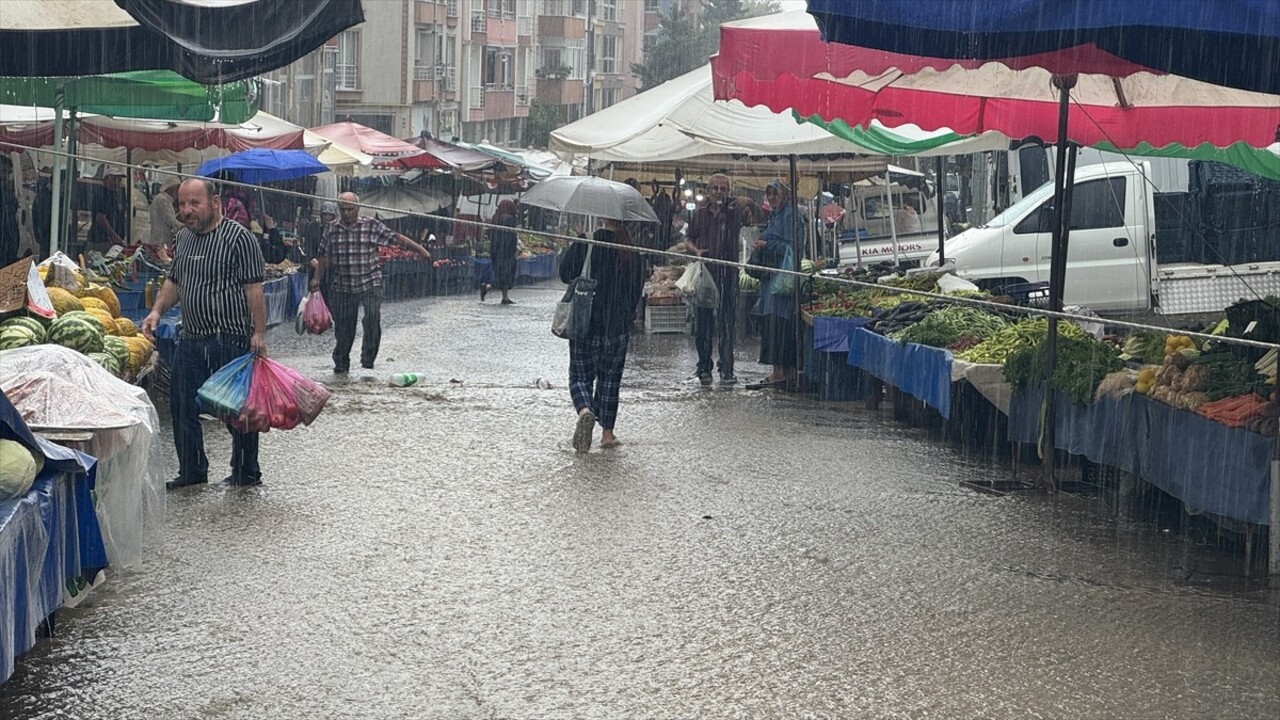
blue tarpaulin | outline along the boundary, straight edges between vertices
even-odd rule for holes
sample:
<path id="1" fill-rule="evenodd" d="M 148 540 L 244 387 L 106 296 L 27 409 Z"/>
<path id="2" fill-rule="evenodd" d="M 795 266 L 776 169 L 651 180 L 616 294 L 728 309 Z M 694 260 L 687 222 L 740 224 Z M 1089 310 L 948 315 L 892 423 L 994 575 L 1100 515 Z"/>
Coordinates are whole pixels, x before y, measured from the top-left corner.
<path id="1" fill-rule="evenodd" d="M 1014 58 L 1091 45 L 1130 63 L 1215 84 L 1274 94 L 1280 89 L 1280 3 L 1275 0 L 1181 0 L 1170 2 L 1145 0 L 829 0 L 808 0 L 808 7 L 827 41 L 919 56 L 982 60 Z M 1059 55 L 1051 72 L 1074 72 L 1072 55 Z"/>
<path id="2" fill-rule="evenodd" d="M 951 373 L 952 355 L 949 351 L 911 343 L 903 344 L 856 326 L 848 332 L 848 364 L 863 370 L 896 388 L 913 396 L 939 411 L 944 418 L 950 418 L 951 400 Z"/>
<path id="3" fill-rule="evenodd" d="M 1056 405 L 1056 447 L 1098 463 L 1138 475 L 1196 510 L 1263 526 L 1269 523 L 1269 472 L 1274 439 L 1222 424 L 1136 394 L 1117 399 L 1107 396 L 1087 407 L 1075 406 L 1060 393 Z M 1037 444 L 1040 435 L 1039 422 L 1044 395 L 1042 389 L 1013 395 L 1009 415 L 1009 440 Z"/>
<path id="4" fill-rule="evenodd" d="M 866 325 L 870 321 L 865 318 L 851 318 L 813 317 L 813 350 L 825 352 L 847 352 L 849 334 L 852 329 Z"/>

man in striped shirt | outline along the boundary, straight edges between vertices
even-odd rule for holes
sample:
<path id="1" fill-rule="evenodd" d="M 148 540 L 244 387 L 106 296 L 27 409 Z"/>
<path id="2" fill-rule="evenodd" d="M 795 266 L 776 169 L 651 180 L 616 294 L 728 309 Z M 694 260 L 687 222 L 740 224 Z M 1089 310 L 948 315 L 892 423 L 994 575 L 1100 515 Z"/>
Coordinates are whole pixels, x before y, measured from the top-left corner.
<path id="1" fill-rule="evenodd" d="M 220 198 L 211 181 L 191 178 L 181 184 L 178 194 L 178 214 L 184 228 L 178 232 L 170 273 L 141 329 L 153 340 L 162 315 L 181 300 L 182 320 L 173 371 L 170 403 L 180 475 L 165 485 L 169 489 L 207 483 L 208 467 L 196 398 L 198 390 L 216 370 L 249 351 L 265 355 L 266 308 L 262 289 L 264 262 L 258 241 L 246 228 L 222 216 Z M 231 475 L 224 481 L 234 486 L 250 486 L 262 483 L 258 459 L 259 433 L 246 433 L 227 426 L 232 438 Z"/>
<path id="2" fill-rule="evenodd" d="M 393 231 L 379 220 L 359 215 L 359 198 L 354 192 L 340 194 L 338 205 L 339 219 L 327 227 L 319 249 L 319 267 L 310 284 L 312 291 L 318 290 L 325 277 L 332 273 L 327 300 L 333 318 L 336 341 L 333 356 L 335 374 L 348 373 L 357 317 L 361 307 L 364 313 L 361 364 L 364 369 L 373 369 L 380 345 L 380 309 L 382 298 L 381 262 L 377 251 L 379 246 L 398 246 L 415 251 L 425 259 L 432 257 L 424 247 L 407 237 Z"/>

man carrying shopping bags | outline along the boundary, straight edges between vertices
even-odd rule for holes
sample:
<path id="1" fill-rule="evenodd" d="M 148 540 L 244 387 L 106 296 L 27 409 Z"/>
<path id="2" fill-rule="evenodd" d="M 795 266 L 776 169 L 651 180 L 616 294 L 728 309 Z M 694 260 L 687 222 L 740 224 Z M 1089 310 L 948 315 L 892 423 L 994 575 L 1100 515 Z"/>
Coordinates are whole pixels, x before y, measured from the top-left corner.
<path id="1" fill-rule="evenodd" d="M 720 383 L 727 386 L 737 382 L 734 370 L 734 352 L 739 280 L 737 268 L 718 264 L 706 264 L 721 296 L 717 307 L 698 307 L 694 309 L 695 343 L 698 355 L 696 375 L 703 386 L 712 384 L 712 342 L 718 345 Z M 740 246 L 739 237 L 744 217 L 748 215 L 752 202 L 746 197 L 730 198 L 730 179 L 722 173 L 709 177 L 707 203 L 695 211 L 687 228 L 686 250 L 702 258 L 732 261 L 740 261 Z"/>
<path id="2" fill-rule="evenodd" d="M 364 369 L 373 369 L 380 345 L 380 309 L 382 298 L 381 268 L 377 251 L 378 246 L 398 245 L 416 252 L 425 259 L 432 257 L 424 247 L 407 237 L 394 232 L 379 220 L 359 215 L 359 198 L 354 192 L 340 194 L 338 203 L 339 219 L 327 227 L 318 252 L 319 266 L 310 284 L 312 292 L 319 289 L 330 272 L 330 297 L 326 298 L 333 319 L 336 341 L 333 357 L 335 375 L 349 372 L 350 352 L 354 341 L 357 316 L 362 307 L 364 312 L 361 364 Z"/>
<path id="3" fill-rule="evenodd" d="M 145 335 L 153 341 L 162 316 L 181 300 L 182 320 L 173 371 L 170 403 L 179 468 L 179 477 L 165 484 L 168 490 L 207 483 L 208 466 L 197 404 L 197 391 L 213 373 L 234 359 L 251 351 L 265 356 L 266 311 L 262 285 L 265 265 L 258 241 L 247 229 L 222 215 L 220 197 L 211 180 L 189 178 L 178 189 L 178 216 L 184 227 L 177 233 L 171 271 L 141 327 Z M 236 487 L 262 484 L 258 460 L 259 434 L 243 432 L 227 426 L 232 438 L 231 475 L 224 481 Z"/>

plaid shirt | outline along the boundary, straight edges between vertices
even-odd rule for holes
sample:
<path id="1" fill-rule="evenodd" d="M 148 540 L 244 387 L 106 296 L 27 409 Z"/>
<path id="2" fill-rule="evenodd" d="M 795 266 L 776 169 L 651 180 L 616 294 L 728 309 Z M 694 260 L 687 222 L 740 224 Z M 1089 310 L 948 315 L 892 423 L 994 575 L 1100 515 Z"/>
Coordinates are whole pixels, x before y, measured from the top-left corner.
<path id="1" fill-rule="evenodd" d="M 345 292 L 360 293 L 382 285 L 381 264 L 377 251 L 377 246 L 396 246 L 397 234 L 377 219 L 361 216 L 353 227 L 348 227 L 336 221 L 327 226 L 318 251 L 318 257 L 329 257 L 329 271 L 334 289 Z"/>

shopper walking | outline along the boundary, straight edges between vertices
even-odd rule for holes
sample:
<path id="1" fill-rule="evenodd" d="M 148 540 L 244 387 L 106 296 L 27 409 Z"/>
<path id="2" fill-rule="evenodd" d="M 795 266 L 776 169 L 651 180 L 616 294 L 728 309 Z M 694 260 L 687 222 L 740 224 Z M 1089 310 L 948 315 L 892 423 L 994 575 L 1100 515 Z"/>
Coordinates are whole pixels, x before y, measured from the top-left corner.
<path id="1" fill-rule="evenodd" d="M 752 313 L 761 317 L 761 342 L 760 363 L 773 366 L 771 374 L 762 382 L 747 386 L 749 390 L 770 386 L 783 386 L 793 382 L 797 361 L 795 334 L 795 314 L 793 293 L 796 285 L 794 277 L 770 273 L 762 280 L 759 300 Z M 798 268 L 798 259 L 792 255 L 795 219 L 794 206 L 790 203 L 790 188 L 778 180 L 767 184 L 765 195 L 771 210 L 769 222 L 755 246 L 759 259 L 759 264 L 770 268 L 793 270 Z"/>
<path id="2" fill-rule="evenodd" d="M 177 344 L 170 396 L 170 403 L 180 475 L 165 486 L 172 489 L 207 483 L 208 464 L 197 406 L 197 391 L 212 374 L 232 360 L 250 351 L 265 355 L 266 310 L 262 287 L 264 263 L 257 239 L 242 226 L 222 216 L 219 196 L 210 180 L 192 178 L 182 183 L 178 190 L 179 216 L 185 228 L 178 232 L 170 272 L 141 328 L 146 336 L 154 340 L 161 316 L 176 304 L 182 302 L 182 325 Z M 232 439 L 231 475 L 224 481 L 235 486 L 250 486 L 262 483 L 258 459 L 259 435 L 255 432 L 243 432 L 228 426 Z"/>
<path id="3" fill-rule="evenodd" d="M 577 416 L 572 445 L 577 452 L 584 453 L 590 449 L 596 423 L 602 428 L 601 448 L 613 448 L 621 444 L 614 432 L 618 411 L 620 387 L 629 343 L 630 331 L 643 286 L 642 262 L 638 252 L 576 241 L 566 252 L 560 267 L 560 279 L 568 284 L 580 275 L 589 251 L 591 255 L 590 276 L 598 282 L 593 302 L 588 337 L 569 341 L 570 359 L 569 389 Z M 598 242 L 634 246 L 634 241 L 621 222 L 606 219 L 605 227 L 596 231 L 592 239 Z"/>
<path id="4" fill-rule="evenodd" d="M 426 260 L 432 256 L 424 247 L 407 237 L 393 231 L 378 219 L 359 215 L 359 196 L 348 191 L 338 197 L 339 220 L 327 227 L 318 252 L 319 264 L 310 284 L 311 291 L 318 290 L 330 273 L 330 295 L 326 298 L 334 323 L 336 342 L 332 355 L 335 375 L 348 373 L 358 314 L 363 308 L 361 364 L 364 369 L 373 369 L 379 348 L 381 331 L 380 310 L 383 294 L 380 262 L 377 252 L 378 246 L 398 246 L 415 251 Z"/>
<path id="5" fill-rule="evenodd" d="M 718 347 L 719 374 L 721 385 L 734 385 L 737 381 L 734 370 L 735 336 L 739 287 L 737 267 L 709 263 L 707 267 L 719 293 L 718 307 L 699 307 L 694 309 L 695 341 L 698 357 L 696 374 L 702 385 L 710 385 L 712 381 L 712 344 Z M 731 181 L 727 175 L 717 174 L 709 178 L 706 203 L 694 212 L 687 229 L 686 249 L 696 257 L 737 262 L 740 258 L 739 234 L 752 204 L 746 197 L 731 198 Z"/>
<path id="6" fill-rule="evenodd" d="M 484 301 L 488 292 L 495 287 L 502 292 L 501 304 L 507 305 L 514 304 L 508 295 L 515 282 L 518 252 L 518 237 L 513 229 L 519 225 L 519 211 L 514 202 L 508 198 L 499 203 L 491 220 L 492 225 L 502 226 L 501 228 L 493 227 L 488 228 L 489 250 L 493 275 L 493 284 L 486 283 L 481 288 L 480 300 Z"/>

